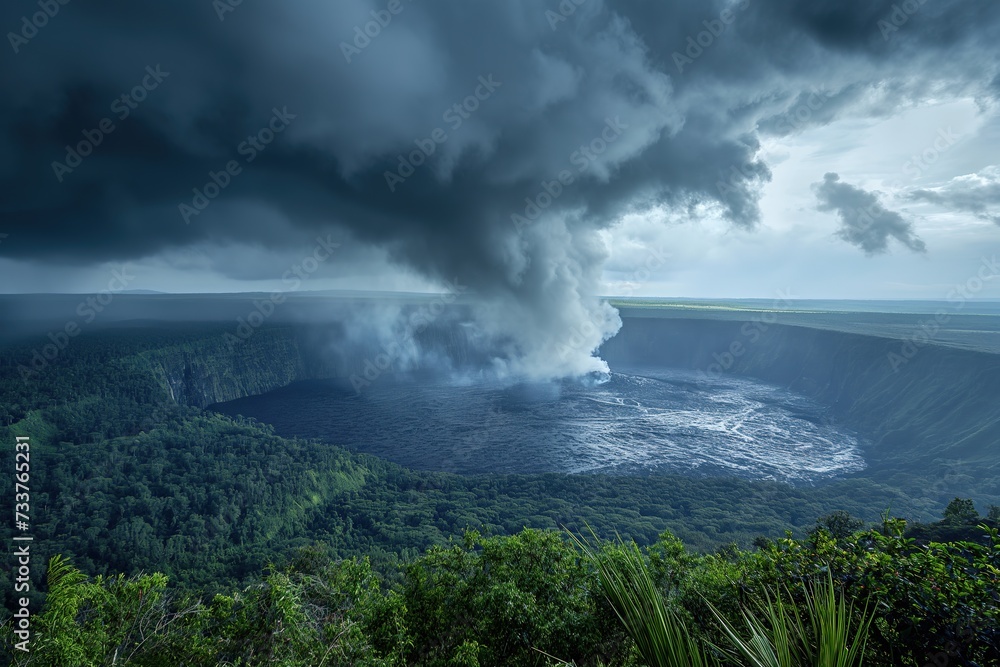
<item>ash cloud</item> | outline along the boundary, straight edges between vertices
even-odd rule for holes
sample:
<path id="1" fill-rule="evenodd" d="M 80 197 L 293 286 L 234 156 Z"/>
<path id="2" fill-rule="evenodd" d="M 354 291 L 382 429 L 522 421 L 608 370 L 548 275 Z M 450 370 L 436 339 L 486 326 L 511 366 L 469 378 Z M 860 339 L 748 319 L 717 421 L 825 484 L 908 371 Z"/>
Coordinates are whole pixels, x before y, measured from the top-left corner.
<path id="1" fill-rule="evenodd" d="M 839 174 L 827 173 L 821 183 L 814 184 L 814 189 L 819 203 L 817 209 L 824 212 L 835 212 L 841 220 L 841 228 L 835 233 L 843 240 L 861 249 L 869 256 L 888 252 L 888 243 L 890 236 L 913 252 L 926 252 L 925 243 L 915 234 L 912 223 L 896 212 L 883 207 L 876 194 L 840 181 Z"/>
<path id="2" fill-rule="evenodd" d="M 554 26 L 546 11 L 560 11 L 554 0 L 408 2 L 385 22 L 386 3 L 370 0 L 242 3 L 220 18 L 211 2 L 180 0 L 164 5 L 107 0 L 67 5 L 9 58 L 0 76 L 0 205 L 7 234 L 0 255 L 57 266 L 156 258 L 186 249 L 245 244 L 295 251 L 322 232 L 350 238 L 441 284 L 458 280 L 480 299 L 476 317 L 486 336 L 503 349 L 496 363 L 505 372 L 555 378 L 604 368 L 591 352 L 618 328 L 617 315 L 594 296 L 604 254 L 597 234 L 636 207 L 684 209 L 713 202 L 730 223 L 752 230 L 760 221 L 759 194 L 771 171 L 758 157 L 761 136 L 833 121 L 891 79 L 900 81 L 888 97 L 906 105 L 923 95 L 960 91 L 996 96 L 997 59 L 982 58 L 1000 42 L 998 3 L 930 2 L 886 43 L 876 21 L 892 12 L 892 0 L 801 3 L 785 0 L 698 3 L 588 0 Z M 596 154 L 523 234 L 509 219 L 573 162 L 572 155 L 595 144 L 610 118 L 629 125 L 617 140 Z M 680 77 L 671 55 L 734 5 L 746 5 Z M 115 127 L 60 183 L 51 166 L 109 117 Z M 186 222 L 178 212 L 235 160 L 240 168 L 205 209 Z M 113 105 L 157 66 L 170 73 L 122 119 Z M 276 109 L 294 118 L 250 161 L 240 148 L 267 126 Z M 16 31 L 37 4 L 11 1 L 0 8 L 0 26 Z M 879 228 L 917 250 L 920 241 L 887 213 Z M 822 108 L 801 112 L 819 79 L 827 88 Z M 399 171 L 404 160 L 414 171 L 390 190 L 385 173 Z M 410 157 L 430 140 L 435 150 L 418 165 Z M 878 235 L 868 231 L 858 243 L 878 249 Z M 374 15 L 385 23 L 362 38 Z M 495 81 L 488 95 L 480 88 L 483 79 Z"/>

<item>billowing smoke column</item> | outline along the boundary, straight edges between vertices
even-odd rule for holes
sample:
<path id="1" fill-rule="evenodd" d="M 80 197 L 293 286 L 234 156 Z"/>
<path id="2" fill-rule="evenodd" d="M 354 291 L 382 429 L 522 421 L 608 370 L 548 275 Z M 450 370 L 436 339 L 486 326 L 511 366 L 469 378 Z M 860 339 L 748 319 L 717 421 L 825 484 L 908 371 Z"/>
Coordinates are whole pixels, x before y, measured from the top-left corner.
<path id="1" fill-rule="evenodd" d="M 216 15 L 201 1 L 140 11 L 124 2 L 60 13 L 22 51 L 3 112 L 38 142 L 29 146 L 8 135 L 17 159 L 0 167 L 15 204 L 6 212 L 17 227 L 3 249 L 27 257 L 83 263 L 144 258 L 191 246 L 215 248 L 213 262 L 248 278 L 280 277 L 280 267 L 233 267 L 221 257 L 233 243 L 288 249 L 333 229 L 343 239 L 342 256 L 364 247 L 381 247 L 392 262 L 415 270 L 444 289 L 472 300 L 480 337 L 495 349 L 493 369 L 505 377 L 554 378 L 607 370 L 592 352 L 621 326 L 615 311 L 597 298 L 603 250 L 596 231 L 612 222 L 632 191 L 648 184 L 618 182 L 621 169 L 682 125 L 672 105 L 670 78 L 652 67 L 629 24 L 595 1 L 554 24 L 534 2 L 393 4 L 394 11 L 368 2 L 297 2 L 262 7 L 247 5 Z M 413 330 L 399 316 L 367 323 L 388 344 Z M 322 270 L 347 271 L 351 261 L 340 258 Z"/>
<path id="2" fill-rule="evenodd" d="M 12 51 L 0 76 L 0 203 L 4 227 L 0 258 L 64 267 L 116 262 L 191 263 L 239 279 L 276 280 L 288 269 L 288 257 L 330 234 L 342 242 L 340 254 L 317 269 L 315 276 L 373 275 L 367 260 L 387 261 L 473 302 L 477 335 L 494 348 L 493 366 L 500 375 L 551 378 L 601 372 L 606 366 L 592 354 L 621 324 L 615 311 L 596 297 L 604 253 L 599 234 L 627 214 L 649 207 L 691 211 L 707 203 L 736 225 L 752 228 L 758 221 L 757 195 L 769 169 L 756 158 L 762 135 L 820 80 L 831 89 L 815 122 L 826 122 L 874 83 L 887 80 L 926 82 L 936 66 L 956 67 L 968 57 L 982 69 L 975 34 L 936 26 L 963 23 L 962 3 L 947 1 L 921 10 L 936 20 L 910 22 L 891 45 L 871 36 L 879 18 L 891 12 L 892 1 L 647 3 L 636 0 L 471 1 L 293 0 L 276 4 L 179 0 L 167 4 L 106 1 L 68 5 L 37 23 L 22 3 L 4 3 L 0 15 Z M 381 318 L 380 341 L 408 334 L 398 316 Z M 674 55 L 693 40 L 702 45 L 677 68 Z M 995 7 L 981 9 L 975 25 L 997 25 Z M 901 99 L 916 99 L 924 82 L 892 91 Z"/>
<path id="3" fill-rule="evenodd" d="M 595 231 L 584 228 L 574 228 L 563 219 L 549 217 L 524 230 L 516 272 L 502 290 L 495 291 L 490 298 L 476 308 L 477 320 L 489 331 L 499 332 L 507 343 L 507 354 L 496 359 L 496 370 L 502 376 L 549 379 L 609 372 L 606 363 L 592 356 L 593 351 L 618 331 L 622 323 L 615 309 L 596 298 L 604 249 Z"/>

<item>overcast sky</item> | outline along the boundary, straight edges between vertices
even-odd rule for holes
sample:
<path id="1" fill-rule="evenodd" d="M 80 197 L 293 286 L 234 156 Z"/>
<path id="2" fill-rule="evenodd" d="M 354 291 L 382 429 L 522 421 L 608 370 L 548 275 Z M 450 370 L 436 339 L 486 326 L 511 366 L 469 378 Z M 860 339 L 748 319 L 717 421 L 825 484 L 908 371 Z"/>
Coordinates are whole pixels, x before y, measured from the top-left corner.
<path id="1" fill-rule="evenodd" d="M 1000 4 L 992 0 L 856 0 L 699 2 L 623 0 L 371 0 L 298 0 L 230 5 L 224 0 L 51 2 L 8 0 L 0 10 L 5 39 L 0 70 L 0 292 L 84 292 L 105 289 L 116 268 L 126 263 L 130 288 L 186 292 L 288 289 L 288 271 L 308 269 L 298 289 L 447 290 L 454 280 L 496 306 L 495 316 L 553 317 L 563 325 L 585 315 L 613 330 L 615 316 L 586 301 L 593 294 L 696 297 L 774 297 L 781 289 L 799 298 L 942 298 L 1000 250 Z M 1000 279 L 986 282 L 980 297 L 1000 298 Z"/>

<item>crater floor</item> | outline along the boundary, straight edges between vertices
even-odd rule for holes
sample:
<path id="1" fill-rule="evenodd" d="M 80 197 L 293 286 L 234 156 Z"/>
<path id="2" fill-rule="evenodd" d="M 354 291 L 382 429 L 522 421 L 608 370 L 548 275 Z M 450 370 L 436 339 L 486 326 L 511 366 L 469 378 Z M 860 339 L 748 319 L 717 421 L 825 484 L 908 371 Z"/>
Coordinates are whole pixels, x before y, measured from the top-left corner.
<path id="1" fill-rule="evenodd" d="M 727 377 L 715 379 L 685 370 L 616 369 L 604 384 L 569 382 L 507 386 L 492 382 L 381 378 L 358 396 L 351 388 L 332 382 L 297 383 L 269 393 L 212 406 L 223 413 L 250 416 L 274 425 L 278 434 L 316 438 L 382 457 L 411 468 L 462 473 L 606 473 L 636 475 L 667 473 L 725 475 L 806 483 L 864 469 L 858 436 L 827 420 L 823 406 L 786 390 L 747 379 Z"/>

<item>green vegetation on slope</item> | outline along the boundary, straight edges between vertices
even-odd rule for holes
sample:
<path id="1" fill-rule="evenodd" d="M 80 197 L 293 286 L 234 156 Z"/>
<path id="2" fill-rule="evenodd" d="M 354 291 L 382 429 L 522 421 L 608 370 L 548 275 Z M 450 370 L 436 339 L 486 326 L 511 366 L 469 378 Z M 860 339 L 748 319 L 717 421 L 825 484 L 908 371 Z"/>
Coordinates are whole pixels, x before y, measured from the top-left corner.
<path id="1" fill-rule="evenodd" d="M 30 653 L 15 653 L 16 664 L 27 667 L 278 665 L 283 667 L 416 665 L 430 667 L 574 664 L 578 666 L 697 665 L 849 666 L 1000 665 L 1000 533 L 984 526 L 976 541 L 920 546 L 902 535 L 903 521 L 887 518 L 879 527 L 838 538 L 821 528 L 803 540 L 780 538 L 755 551 L 730 550 L 722 554 L 694 555 L 667 532 L 645 550 L 632 543 L 602 542 L 582 551 L 562 532 L 526 530 L 514 536 L 485 538 L 471 531 L 460 541 L 433 548 L 405 567 L 394 585 L 383 587 L 367 559 L 332 560 L 321 544 L 302 549 L 287 567 L 274 568 L 245 588 L 208 598 L 179 594 L 162 574 L 87 578 L 61 557 L 49 561 L 47 602 L 36 620 Z M 749 657 L 770 654 L 787 659 L 754 663 Z M 850 645 L 863 652 L 862 662 L 848 656 Z"/>
<path id="2" fill-rule="evenodd" d="M 213 664 L 216 659 L 251 665 L 306 641 L 301 660 L 313 660 L 320 640 L 332 665 L 340 654 L 328 644 L 336 635 L 360 642 L 353 649 L 396 665 L 403 655 L 422 664 L 477 664 L 501 664 L 490 642 L 499 629 L 465 629 L 451 616 L 435 622 L 446 637 L 421 629 L 395 605 L 419 572 L 437 557 L 443 567 L 422 590 L 433 598 L 487 561 L 472 559 L 487 547 L 454 546 L 467 527 L 478 530 L 496 545 L 524 528 L 584 530 L 589 525 L 605 540 L 619 534 L 646 547 L 667 529 L 684 540 L 707 563 L 729 563 L 740 554 L 736 546 L 783 544 L 755 538 L 780 535 L 788 529 L 802 536 L 816 518 L 839 509 L 872 520 L 885 506 L 911 519 L 926 520 L 942 506 L 915 500 L 896 488 L 861 478 L 843 480 L 812 489 L 720 478 L 537 475 L 468 477 L 412 471 L 324 443 L 277 437 L 268 426 L 205 412 L 192 406 L 263 389 L 295 376 L 300 362 L 285 333 L 273 332 L 283 351 L 268 365 L 269 335 L 261 330 L 241 352 L 220 347 L 221 335 L 211 327 L 182 332 L 112 331 L 81 337 L 46 369 L 23 380 L 18 370 L 26 348 L 0 350 L 0 440 L 32 436 L 32 531 L 35 564 L 62 553 L 88 577 L 104 577 L 88 584 L 66 574 L 87 613 L 51 620 L 50 633 L 74 657 L 126 644 L 128 639 L 74 627 L 90 622 L 110 624 L 156 612 L 130 598 L 133 594 L 160 610 L 180 634 L 170 636 L 184 648 L 206 641 L 205 654 L 189 654 L 190 664 Z M 582 664 L 597 658 L 610 664 L 628 652 L 623 634 L 611 634 L 593 585 L 581 583 L 583 574 L 564 563 L 571 575 L 545 599 L 577 590 L 570 625 L 525 629 L 513 645 L 537 659 L 524 637 L 563 637 L 544 644 L 555 650 L 595 642 L 592 654 L 562 653 Z M 317 543 L 338 574 L 331 574 L 343 591 L 327 581 L 301 578 L 302 548 Z M 482 605 L 528 604 L 529 597 L 506 600 L 528 583 L 504 580 Z M 268 644 L 292 618 L 305 625 L 302 636 L 276 648 Z M 248 636 L 263 642 L 252 654 L 212 653 L 236 648 Z M 0 576 L 6 609 L 13 608 L 10 568 Z M 39 608 L 42 571 L 34 568 L 32 607 Z M 12 476 L 0 476 L 0 493 L 12 498 Z M 439 601 L 447 613 L 465 603 L 464 598 Z M 258 575 L 269 561 L 278 565 L 262 583 Z M 165 580 L 147 573 L 162 572 L 174 584 L 165 598 Z M 211 602 L 181 601 L 196 590 Z M 208 619 L 205 626 L 187 627 L 182 619 Z M 179 664 L 162 657 L 134 664 Z M 73 643 L 106 636 L 88 649 Z M 397 592 L 383 595 L 379 577 Z M 478 580 L 486 587 L 496 567 Z M 312 595 L 338 596 L 319 603 Z M 462 613 L 487 613 L 484 605 Z M 525 559 L 541 559 L 530 547 Z M 539 620 L 556 612 L 537 611 Z"/>
<path id="3" fill-rule="evenodd" d="M 671 529 L 695 548 L 709 551 L 732 541 L 747 545 L 757 536 L 807 528 L 815 517 L 839 508 L 873 519 L 872 509 L 890 506 L 914 518 L 926 518 L 938 508 L 914 503 L 898 492 L 866 480 L 846 480 L 818 489 L 794 489 L 783 484 L 714 478 L 573 476 L 553 475 L 469 477 L 410 471 L 371 457 L 354 455 L 328 444 L 279 438 L 265 425 L 233 419 L 177 404 L 178 391 L 170 382 L 196 356 L 203 369 L 194 378 L 218 370 L 226 393 L 265 386 L 278 376 L 261 360 L 274 359 L 267 349 L 278 339 L 280 350 L 291 349 L 284 330 L 262 331 L 245 342 L 248 352 L 226 351 L 217 326 L 163 332 L 129 329 L 81 337 L 46 369 L 23 381 L 18 370 L 28 347 L 0 351 L 0 439 L 10 443 L 16 435 L 32 437 L 33 528 L 42 557 L 64 552 L 88 574 L 162 570 L 183 586 L 233 586 L 260 570 L 263 563 L 315 538 L 331 543 L 340 557 L 368 554 L 377 565 L 416 554 L 471 527 L 500 535 L 524 528 L 581 527 L 586 521 L 606 537 L 618 532 L 647 545 L 664 529 Z M 291 354 L 280 353 L 274 362 L 278 369 L 290 369 Z M 10 493 L 11 477 L 0 475 L 0 493 Z M 12 587 L 2 586 L 8 605 Z"/>
<path id="4" fill-rule="evenodd" d="M 336 557 L 367 555 L 381 569 L 473 528 L 492 534 L 510 534 L 525 527 L 582 529 L 586 522 L 607 538 L 618 532 L 646 545 L 665 529 L 671 529 L 702 551 L 733 542 L 747 546 L 758 535 L 780 535 L 787 527 L 802 531 L 817 517 L 838 508 L 871 518 L 869 507 L 907 507 L 906 497 L 864 480 L 849 480 L 817 489 L 796 489 L 780 483 L 714 478 L 538 475 L 472 477 L 412 471 L 372 457 L 356 455 L 326 444 L 276 437 L 268 426 L 185 408 L 168 409 L 148 431 L 78 444 L 65 440 L 41 447 L 44 434 L 72 431 L 65 405 L 32 413 L 33 463 L 32 471 L 33 531 L 38 558 L 64 553 L 88 574 L 159 570 L 185 587 L 224 588 L 242 584 L 266 563 L 316 539 L 329 543 Z M 0 493 L 12 493 L 10 476 L 0 478 Z M 59 429 L 42 417 L 51 413 L 63 420 Z M 13 586 L 0 580 L 9 607 Z"/>

